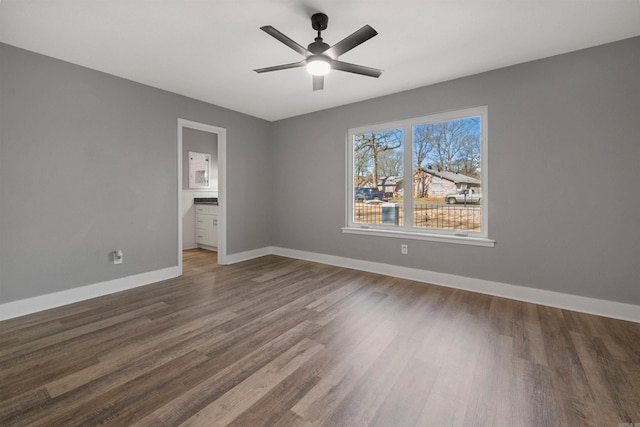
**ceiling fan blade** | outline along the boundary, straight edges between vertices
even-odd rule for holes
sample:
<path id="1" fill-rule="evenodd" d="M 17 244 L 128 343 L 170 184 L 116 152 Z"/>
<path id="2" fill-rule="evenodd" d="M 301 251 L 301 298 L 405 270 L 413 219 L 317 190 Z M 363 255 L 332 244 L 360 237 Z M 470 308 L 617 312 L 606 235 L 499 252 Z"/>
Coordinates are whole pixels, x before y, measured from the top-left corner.
<path id="1" fill-rule="evenodd" d="M 344 62 L 335 60 L 332 63 L 332 69 L 363 75 L 378 78 L 382 73 L 382 71 L 377 69 L 359 65 Z"/>
<path id="2" fill-rule="evenodd" d="M 276 66 L 268 67 L 253 70 L 256 71 L 254 72 L 261 73 L 275 71 L 301 67 L 306 66 L 306 60 L 302 60 L 302 61 L 294 63 L 285 64 Z"/>
<path id="3" fill-rule="evenodd" d="M 313 78 L 313 89 L 314 91 L 319 90 L 323 90 L 324 84 L 324 76 L 322 75 L 317 75 L 319 76 L 314 75 Z"/>
<path id="4" fill-rule="evenodd" d="M 378 34 L 373 28 L 366 24 L 365 26 L 348 36 L 344 39 L 337 43 L 323 53 L 335 59 L 344 53 L 363 43 Z"/>
<path id="5" fill-rule="evenodd" d="M 295 51 L 306 57 L 306 56 L 310 55 L 309 51 L 304 47 L 299 44 L 273 27 L 271 26 L 264 26 L 259 28 Z"/>

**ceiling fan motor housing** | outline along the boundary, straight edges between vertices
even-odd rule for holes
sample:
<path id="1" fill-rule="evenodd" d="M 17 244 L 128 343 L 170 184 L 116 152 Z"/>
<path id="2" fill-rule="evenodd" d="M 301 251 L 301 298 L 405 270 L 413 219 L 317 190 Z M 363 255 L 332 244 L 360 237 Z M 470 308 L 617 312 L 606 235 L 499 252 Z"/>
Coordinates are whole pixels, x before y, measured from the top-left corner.
<path id="1" fill-rule="evenodd" d="M 321 54 L 328 49 L 329 49 L 330 46 L 322 41 L 322 38 L 316 38 L 314 42 L 308 45 L 308 49 L 312 54 L 317 55 Z"/>

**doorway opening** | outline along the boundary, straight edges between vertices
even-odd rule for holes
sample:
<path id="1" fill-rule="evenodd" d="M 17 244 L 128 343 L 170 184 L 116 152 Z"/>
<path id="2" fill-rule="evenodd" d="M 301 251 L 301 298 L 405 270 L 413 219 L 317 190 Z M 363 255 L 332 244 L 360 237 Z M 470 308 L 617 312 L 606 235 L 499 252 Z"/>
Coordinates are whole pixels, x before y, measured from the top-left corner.
<path id="1" fill-rule="evenodd" d="M 183 165 L 186 157 L 183 151 L 183 139 L 185 129 L 193 129 L 204 132 L 215 134 L 217 141 L 217 189 L 218 208 L 217 227 L 217 262 L 221 265 L 225 264 L 227 243 L 227 235 L 226 231 L 227 217 L 226 192 L 226 129 L 211 125 L 178 118 L 178 214 L 178 266 L 181 275 L 183 268 L 183 218 L 185 213 L 184 190 L 185 180 L 182 173 L 186 172 Z M 213 191 L 213 188 L 208 188 Z"/>

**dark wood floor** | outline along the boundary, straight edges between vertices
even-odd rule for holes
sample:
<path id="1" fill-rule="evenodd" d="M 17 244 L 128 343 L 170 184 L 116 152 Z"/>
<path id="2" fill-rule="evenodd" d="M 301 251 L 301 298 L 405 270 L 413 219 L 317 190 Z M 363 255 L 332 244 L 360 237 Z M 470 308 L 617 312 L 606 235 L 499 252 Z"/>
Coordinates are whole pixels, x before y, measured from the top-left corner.
<path id="1" fill-rule="evenodd" d="M 148 426 L 200 425 L 269 426 L 609 426 L 640 421 L 640 324 L 625 322 L 287 258 L 270 256 L 230 266 L 216 266 L 213 252 L 194 250 L 185 252 L 183 277 L 0 323 L 0 425 L 67 426 L 83 425 Z"/>

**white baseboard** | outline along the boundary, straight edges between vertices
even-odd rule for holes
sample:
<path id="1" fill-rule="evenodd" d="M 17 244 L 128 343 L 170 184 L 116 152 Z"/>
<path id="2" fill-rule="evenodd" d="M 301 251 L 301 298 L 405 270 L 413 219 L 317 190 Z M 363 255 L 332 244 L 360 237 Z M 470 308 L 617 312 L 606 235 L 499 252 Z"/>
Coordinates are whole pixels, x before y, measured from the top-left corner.
<path id="1" fill-rule="evenodd" d="M 475 292 L 574 311 L 640 323 L 640 305 L 635 305 L 568 294 L 472 278 L 380 263 L 276 247 L 264 248 L 272 254 L 375 273 L 453 288 Z"/>
<path id="2" fill-rule="evenodd" d="M 112 280 L 85 286 L 6 303 L 0 305 L 0 320 L 5 320 L 65 305 L 101 296 L 129 289 L 172 278 L 179 276 L 181 273 L 179 266 L 168 268 Z"/>
<path id="3" fill-rule="evenodd" d="M 273 253 L 273 247 L 265 247 L 249 251 L 228 255 L 224 256 L 224 264 L 234 264 L 240 262 L 249 260 L 263 256 L 265 256 Z"/>
<path id="4" fill-rule="evenodd" d="M 491 295 L 553 307 L 640 323 L 640 306 L 612 301 L 591 298 L 538 289 L 412 268 L 336 256 L 276 247 L 266 247 L 225 256 L 225 264 L 233 264 L 271 254 L 364 271 L 426 283 Z M 36 297 L 7 303 L 0 305 L 0 320 L 4 320 L 116 292 L 179 276 L 179 266 L 146 273 Z"/>

